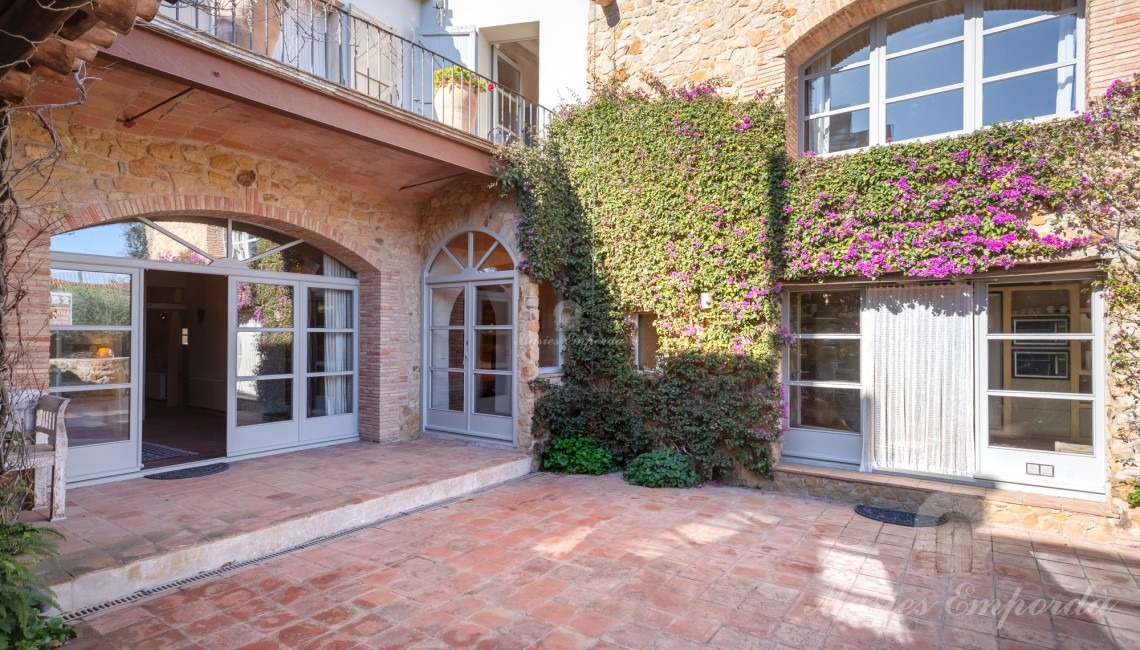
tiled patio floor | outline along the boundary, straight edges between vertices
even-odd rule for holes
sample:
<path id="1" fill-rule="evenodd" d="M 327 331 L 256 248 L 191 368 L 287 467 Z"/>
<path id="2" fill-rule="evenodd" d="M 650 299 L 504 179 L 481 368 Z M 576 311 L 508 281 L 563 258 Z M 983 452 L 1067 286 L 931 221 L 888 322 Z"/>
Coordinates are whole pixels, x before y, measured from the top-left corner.
<path id="1" fill-rule="evenodd" d="M 540 475 L 446 506 L 418 513 L 299 552 L 93 616 L 80 624 L 77 648 L 383 648 L 387 647 L 580 648 L 788 647 L 801 648 L 1140 648 L 1140 552 L 1006 530 L 917 529 L 886 526 L 855 516 L 850 507 L 738 488 L 713 487 L 691 490 L 653 490 L 628 486 L 616 475 L 598 478 Z M 972 574 L 947 575 L 939 549 L 958 547 L 953 557 L 972 559 Z M 1115 602 L 1109 611 L 1073 611 L 1086 589 Z M 997 599 L 1010 613 L 981 611 L 982 599 Z M 1068 606 L 1068 611 L 1019 610 L 1017 606 Z"/>
<path id="2" fill-rule="evenodd" d="M 50 525 L 66 534 L 57 563 L 41 565 L 39 572 L 49 584 L 75 576 L 213 540 L 268 527 L 273 524 L 367 500 L 405 488 L 473 472 L 494 463 L 522 458 L 518 452 L 436 439 L 421 439 L 381 444 L 363 442 L 343 444 L 232 462 L 228 471 L 204 477 L 181 480 L 152 480 L 140 478 L 73 489 L 67 492 L 67 519 Z"/>

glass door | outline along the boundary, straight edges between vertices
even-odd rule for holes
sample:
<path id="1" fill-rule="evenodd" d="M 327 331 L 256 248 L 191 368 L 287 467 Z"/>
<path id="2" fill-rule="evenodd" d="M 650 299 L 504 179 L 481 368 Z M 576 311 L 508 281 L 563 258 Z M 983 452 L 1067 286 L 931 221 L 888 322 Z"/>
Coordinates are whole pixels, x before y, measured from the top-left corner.
<path id="1" fill-rule="evenodd" d="M 984 333 L 985 345 L 978 353 L 979 375 L 987 379 L 980 390 L 983 408 L 979 408 L 980 453 L 978 478 L 1100 493 L 1103 489 L 1103 350 L 1100 295 L 1091 280 L 991 283 L 980 295 L 986 298 L 978 323 Z"/>
<path id="2" fill-rule="evenodd" d="M 305 414 L 302 427 L 302 439 L 306 441 L 347 436 L 357 433 L 355 379 L 357 353 L 355 331 L 355 312 L 356 292 L 351 289 L 306 286 L 307 304 L 305 367 Z"/>
<path id="3" fill-rule="evenodd" d="M 513 437 L 513 404 L 514 400 L 513 379 L 514 358 L 513 313 L 513 283 L 472 284 L 470 288 L 474 310 L 471 315 L 468 339 L 473 346 L 474 357 L 471 369 L 471 406 L 470 431 L 478 435 L 511 441 Z"/>
<path id="4" fill-rule="evenodd" d="M 82 480 L 138 470 L 140 466 L 139 424 L 141 401 L 138 378 L 140 374 L 139 333 L 141 294 L 140 270 L 129 269 L 117 270 L 69 265 L 51 270 L 51 292 L 49 386 L 50 393 L 70 399 L 67 415 L 70 455 L 68 470 L 68 481 Z"/>
<path id="5" fill-rule="evenodd" d="M 230 305 L 230 348 L 228 428 L 228 455 L 286 446 L 299 440 L 299 425 L 298 410 L 300 390 L 299 382 L 295 381 L 295 370 L 298 366 L 297 308 L 298 284 L 285 282 L 271 282 L 231 277 L 229 283 Z"/>

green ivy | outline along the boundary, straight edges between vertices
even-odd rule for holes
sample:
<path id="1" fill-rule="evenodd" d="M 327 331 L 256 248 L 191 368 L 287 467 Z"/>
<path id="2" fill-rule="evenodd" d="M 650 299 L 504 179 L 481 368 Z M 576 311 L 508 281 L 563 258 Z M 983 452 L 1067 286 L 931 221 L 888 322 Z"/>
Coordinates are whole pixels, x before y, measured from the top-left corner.
<path id="1" fill-rule="evenodd" d="M 686 456 L 671 448 L 662 448 L 640 455 L 634 459 L 623 474 L 623 478 L 632 485 L 657 488 L 691 488 L 699 482 L 699 477 Z"/>
<path id="2" fill-rule="evenodd" d="M 1128 505 L 1133 508 L 1140 507 L 1140 484 L 1134 484 L 1131 491 L 1127 494 L 1126 499 Z"/>
<path id="3" fill-rule="evenodd" d="M 544 471 L 573 474 L 587 474 L 596 475 L 607 474 L 615 469 L 612 456 L 591 439 L 581 436 L 570 436 L 555 439 L 545 455 L 542 467 Z"/>

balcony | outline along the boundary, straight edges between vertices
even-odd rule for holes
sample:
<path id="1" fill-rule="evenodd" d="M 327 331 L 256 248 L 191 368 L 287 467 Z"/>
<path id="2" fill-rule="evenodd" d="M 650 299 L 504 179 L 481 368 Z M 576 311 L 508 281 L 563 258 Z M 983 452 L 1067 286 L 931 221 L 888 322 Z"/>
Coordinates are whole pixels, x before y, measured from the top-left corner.
<path id="1" fill-rule="evenodd" d="M 155 26 L 189 30 L 232 44 L 301 72 L 494 144 L 505 144 L 519 140 L 529 144 L 550 123 L 550 110 L 454 61 L 386 29 L 350 6 L 343 7 L 316 0 L 191 0 L 163 6 Z M 436 89 L 438 77 L 453 80 L 444 88 Z"/>

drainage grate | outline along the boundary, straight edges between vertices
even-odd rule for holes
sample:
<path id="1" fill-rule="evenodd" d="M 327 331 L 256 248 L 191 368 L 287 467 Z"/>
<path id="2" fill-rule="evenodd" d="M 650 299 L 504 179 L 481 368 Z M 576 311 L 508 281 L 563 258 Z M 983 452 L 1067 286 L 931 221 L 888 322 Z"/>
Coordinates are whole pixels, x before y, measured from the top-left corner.
<path id="1" fill-rule="evenodd" d="M 372 522 L 320 537 L 298 545 L 256 558 L 238 562 L 229 562 L 216 569 L 199 573 L 195 575 L 150 588 L 137 591 L 130 595 L 67 613 L 59 617 L 65 622 L 73 622 L 102 611 L 141 600 L 147 597 L 175 589 L 228 573 L 238 569 L 254 565 L 350 535 L 370 528 L 374 528 L 404 517 L 451 505 L 460 501 L 466 500 L 487 492 L 538 476 L 539 472 L 533 472 L 524 476 L 512 479 L 460 496 L 431 503 L 415 508 Z"/>

